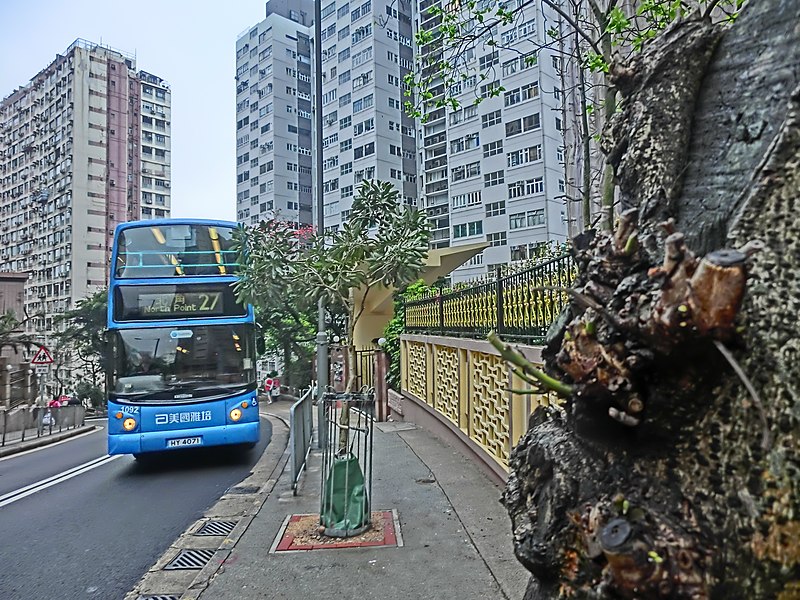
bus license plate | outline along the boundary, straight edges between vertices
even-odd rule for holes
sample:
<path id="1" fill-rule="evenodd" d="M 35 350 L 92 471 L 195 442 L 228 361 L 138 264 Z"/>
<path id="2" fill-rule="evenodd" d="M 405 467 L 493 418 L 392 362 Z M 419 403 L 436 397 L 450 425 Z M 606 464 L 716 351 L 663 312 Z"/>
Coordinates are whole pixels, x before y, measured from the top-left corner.
<path id="1" fill-rule="evenodd" d="M 200 445 L 201 443 L 201 437 L 187 437 L 189 438 L 173 439 L 167 440 L 167 447 L 178 447 Z"/>

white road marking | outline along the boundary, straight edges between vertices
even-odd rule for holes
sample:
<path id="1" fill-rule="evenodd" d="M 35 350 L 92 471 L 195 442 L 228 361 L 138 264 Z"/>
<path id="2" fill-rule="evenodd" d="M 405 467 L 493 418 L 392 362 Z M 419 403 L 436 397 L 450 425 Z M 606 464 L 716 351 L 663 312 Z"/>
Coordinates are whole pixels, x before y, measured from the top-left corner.
<path id="1" fill-rule="evenodd" d="M 122 455 L 106 455 L 69 469 L 61 473 L 0 496 L 0 508 L 22 499 L 33 494 L 68 480 L 98 467 L 102 466 L 122 457 Z"/>
<path id="2" fill-rule="evenodd" d="M 93 430 L 55 442 L 35 448 L 0 458 L 0 462 L 19 457 L 41 450 L 76 440 L 86 436 L 91 435 L 105 429 L 105 427 L 97 425 Z"/>

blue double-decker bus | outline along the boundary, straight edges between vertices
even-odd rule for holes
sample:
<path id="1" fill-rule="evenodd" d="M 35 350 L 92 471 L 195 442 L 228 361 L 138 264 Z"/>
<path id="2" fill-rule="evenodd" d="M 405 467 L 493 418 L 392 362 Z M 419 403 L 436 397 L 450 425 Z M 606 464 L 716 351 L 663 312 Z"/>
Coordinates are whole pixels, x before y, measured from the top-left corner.
<path id="1" fill-rule="evenodd" d="M 228 445 L 255 446 L 260 434 L 257 392 L 254 310 L 237 301 L 232 285 L 237 279 L 238 267 L 233 242 L 236 223 L 217 221 L 168 219 L 119 224 L 115 231 L 108 297 L 108 454 L 132 454 L 138 458 L 149 453 L 196 447 Z"/>

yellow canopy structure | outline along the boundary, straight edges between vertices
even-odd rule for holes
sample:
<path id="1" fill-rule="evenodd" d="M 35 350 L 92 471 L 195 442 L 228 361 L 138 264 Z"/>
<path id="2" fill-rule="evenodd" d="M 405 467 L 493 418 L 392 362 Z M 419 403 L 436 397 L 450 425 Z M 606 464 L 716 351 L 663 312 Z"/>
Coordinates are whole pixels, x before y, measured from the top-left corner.
<path id="1" fill-rule="evenodd" d="M 393 299 L 394 289 L 381 286 L 369 290 L 364 313 L 359 320 L 354 336 L 355 347 L 360 348 L 370 346 L 376 338 L 380 338 L 385 327 L 393 315 Z M 484 250 L 489 244 L 482 242 L 460 246 L 434 249 L 429 250 L 426 267 L 420 277 L 425 283 L 430 285 L 440 278 L 448 275 L 471 258 Z M 360 303 L 364 293 L 364 288 L 356 292 L 356 302 Z"/>

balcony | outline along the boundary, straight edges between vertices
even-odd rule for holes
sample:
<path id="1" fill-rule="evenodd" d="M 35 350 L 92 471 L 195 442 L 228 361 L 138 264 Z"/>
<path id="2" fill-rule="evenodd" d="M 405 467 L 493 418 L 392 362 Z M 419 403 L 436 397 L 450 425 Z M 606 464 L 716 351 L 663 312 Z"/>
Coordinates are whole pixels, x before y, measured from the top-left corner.
<path id="1" fill-rule="evenodd" d="M 448 183 L 446 179 L 439 181 L 435 183 L 427 184 L 425 187 L 425 195 L 434 194 L 438 192 L 443 191 L 448 189 Z"/>
<path id="2" fill-rule="evenodd" d="M 434 122 L 445 118 L 446 112 L 444 108 L 439 109 L 435 110 L 426 114 L 427 119 L 426 123 L 430 124 Z"/>
<path id="3" fill-rule="evenodd" d="M 426 171 L 439 168 L 444 166 L 445 167 L 449 164 L 446 156 L 441 157 L 426 161 L 424 167 Z"/>
<path id="4" fill-rule="evenodd" d="M 435 135 L 428 137 L 424 139 L 424 145 L 427 149 L 433 146 L 446 143 L 447 139 L 447 135 L 446 132 L 442 132 Z"/>

